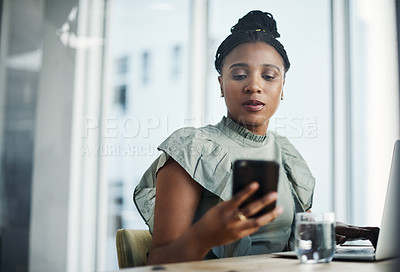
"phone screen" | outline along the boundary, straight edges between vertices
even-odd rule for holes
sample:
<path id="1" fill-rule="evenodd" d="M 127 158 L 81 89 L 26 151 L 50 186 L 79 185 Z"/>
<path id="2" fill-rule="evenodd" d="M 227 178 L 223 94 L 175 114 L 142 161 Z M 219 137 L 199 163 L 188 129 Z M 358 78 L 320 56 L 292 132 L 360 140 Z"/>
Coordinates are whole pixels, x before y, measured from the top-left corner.
<path id="1" fill-rule="evenodd" d="M 234 162 L 233 171 L 233 194 L 237 193 L 246 187 L 250 182 L 256 181 L 260 184 L 259 189 L 242 204 L 241 207 L 258 199 L 270 192 L 277 191 L 278 182 L 279 178 L 279 165 L 276 161 L 253 160 L 239 160 Z M 257 217 L 274 209 L 276 205 L 275 202 L 267 206 L 262 210 L 253 216 L 251 217 Z"/>

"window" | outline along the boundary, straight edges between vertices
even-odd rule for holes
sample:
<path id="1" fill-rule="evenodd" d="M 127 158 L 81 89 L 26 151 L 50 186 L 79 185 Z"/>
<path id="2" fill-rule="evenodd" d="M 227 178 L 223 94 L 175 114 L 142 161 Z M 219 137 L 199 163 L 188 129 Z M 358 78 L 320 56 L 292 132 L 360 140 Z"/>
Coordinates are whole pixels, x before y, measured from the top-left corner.
<path id="1" fill-rule="evenodd" d="M 142 83 L 143 85 L 147 85 L 151 79 L 151 77 L 150 75 L 151 71 L 150 67 L 151 63 L 150 52 L 146 51 L 143 53 L 142 54 Z"/>
<path id="2" fill-rule="evenodd" d="M 350 125 L 349 134 L 351 141 L 351 173 L 350 204 L 352 221 L 357 224 L 370 225 L 380 224 L 382 214 L 394 144 L 395 140 L 400 138 L 399 133 L 400 128 L 399 109 L 398 70 L 396 40 L 396 13 L 395 1 L 373 1 L 349 1 L 349 32 L 350 74 L 349 87 L 351 91 L 350 103 Z M 379 40 L 385 40 L 384 44 Z"/>
<path id="3" fill-rule="evenodd" d="M 116 61 L 116 70 L 117 74 L 118 74 L 122 75 L 127 73 L 128 71 L 128 57 L 122 57 Z"/>
<path id="4" fill-rule="evenodd" d="M 125 85 L 121 86 L 116 88 L 116 101 L 117 103 L 121 108 L 124 112 L 126 108 L 126 102 L 127 90 L 127 86 Z"/>
<path id="5" fill-rule="evenodd" d="M 33 184 L 35 156 L 37 128 L 38 96 L 40 85 L 40 74 L 42 63 L 43 38 L 41 31 L 44 15 L 43 11 L 44 1 L 26 2 L 17 0 L 15 1 L 0 1 L 0 85 L 0 271 L 28 271 L 29 267 L 30 243 L 32 223 Z"/>
<path id="6" fill-rule="evenodd" d="M 181 72 L 182 60 L 182 50 L 181 46 L 177 45 L 173 47 L 172 52 L 171 65 L 172 63 L 171 75 L 172 79 L 177 79 Z"/>
<path id="7" fill-rule="evenodd" d="M 109 152 L 102 156 L 109 198 L 101 204 L 109 210 L 105 242 L 106 240 L 105 270 L 117 269 L 117 263 L 115 247 L 115 234 L 117 227 L 141 229 L 147 228 L 134 205 L 132 197 L 134 188 L 145 171 L 159 154 L 157 147 L 165 138 L 176 129 L 185 125 L 185 120 L 190 119 L 188 83 L 189 83 L 189 56 L 183 52 L 189 52 L 190 1 L 186 0 L 163 1 L 159 2 L 134 0 L 117 0 L 111 2 L 110 27 L 109 54 L 105 57 L 111 60 L 117 59 L 119 64 L 125 63 L 122 59 L 129 60 L 129 67 L 122 78 L 118 72 L 108 74 L 109 89 L 105 93 L 115 93 L 115 100 L 109 101 L 105 99 L 105 116 L 108 120 L 108 131 L 111 138 L 102 138 L 103 146 L 108 147 Z M 178 85 L 171 77 L 176 79 L 179 74 L 180 79 Z M 115 152 L 110 152 L 111 147 Z M 102 211 L 107 214 L 106 210 Z"/>

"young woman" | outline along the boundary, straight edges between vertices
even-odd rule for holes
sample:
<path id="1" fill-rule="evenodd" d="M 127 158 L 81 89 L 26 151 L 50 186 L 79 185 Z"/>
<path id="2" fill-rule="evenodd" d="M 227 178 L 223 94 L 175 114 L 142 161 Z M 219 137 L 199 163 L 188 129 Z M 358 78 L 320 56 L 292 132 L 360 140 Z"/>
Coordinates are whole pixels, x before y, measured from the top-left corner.
<path id="1" fill-rule="evenodd" d="M 183 128 L 176 131 L 158 147 L 163 152 L 146 172 L 135 190 L 134 197 L 135 204 L 147 224 L 153 236 L 152 245 L 148 255 L 148 264 L 177 262 L 275 252 L 293 249 L 293 237 L 294 215 L 298 212 L 309 211 L 311 207 L 315 181 L 305 162 L 299 153 L 287 139 L 268 130 L 269 121 L 276 111 L 282 99 L 286 73 L 290 65 L 285 49 L 277 39 L 280 35 L 277 31 L 276 23 L 271 14 L 259 11 L 251 11 L 246 15 L 231 29 L 231 33 L 220 45 L 216 55 L 215 66 L 220 75 L 219 80 L 221 95 L 225 100 L 228 114 L 216 125 L 210 125 L 200 128 Z M 280 174 L 278 191 L 270 194 L 239 209 L 242 203 L 259 188 L 255 181 L 242 191 L 231 197 L 232 185 L 232 163 L 239 159 L 274 160 L 280 164 Z M 360 228 L 341 224 L 342 243 L 349 237 L 360 236 Z M 270 212 L 258 217 L 250 217 L 274 201 L 278 201 L 276 208 Z M 366 233 L 370 229 L 361 229 Z"/>

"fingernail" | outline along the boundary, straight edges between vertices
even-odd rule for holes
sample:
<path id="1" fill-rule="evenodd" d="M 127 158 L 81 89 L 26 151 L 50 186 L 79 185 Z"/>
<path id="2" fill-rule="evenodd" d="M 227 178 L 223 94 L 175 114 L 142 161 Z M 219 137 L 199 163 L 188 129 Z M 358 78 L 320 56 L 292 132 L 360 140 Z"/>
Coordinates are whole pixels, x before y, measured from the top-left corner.
<path id="1" fill-rule="evenodd" d="M 269 193 L 266 197 L 268 201 L 269 200 L 277 197 L 277 193 L 275 192 L 271 192 L 273 193 Z"/>
<path id="2" fill-rule="evenodd" d="M 281 214 L 283 211 L 283 207 L 281 206 L 277 206 L 276 208 L 276 212 L 279 214 Z"/>
<path id="3" fill-rule="evenodd" d="M 257 188 L 258 187 L 258 183 L 257 182 L 253 182 L 250 184 L 250 188 L 253 189 Z"/>

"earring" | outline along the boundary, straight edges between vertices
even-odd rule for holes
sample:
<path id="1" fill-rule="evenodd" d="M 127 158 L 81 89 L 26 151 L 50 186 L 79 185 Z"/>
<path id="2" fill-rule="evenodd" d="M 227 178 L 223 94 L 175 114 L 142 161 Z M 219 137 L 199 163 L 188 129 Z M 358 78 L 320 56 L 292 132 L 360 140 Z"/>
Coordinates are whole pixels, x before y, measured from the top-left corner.
<path id="1" fill-rule="evenodd" d="M 222 99 L 224 96 L 222 92 L 220 96 Z"/>
<path id="2" fill-rule="evenodd" d="M 284 97 L 282 93 L 281 100 L 284 100 Z"/>

